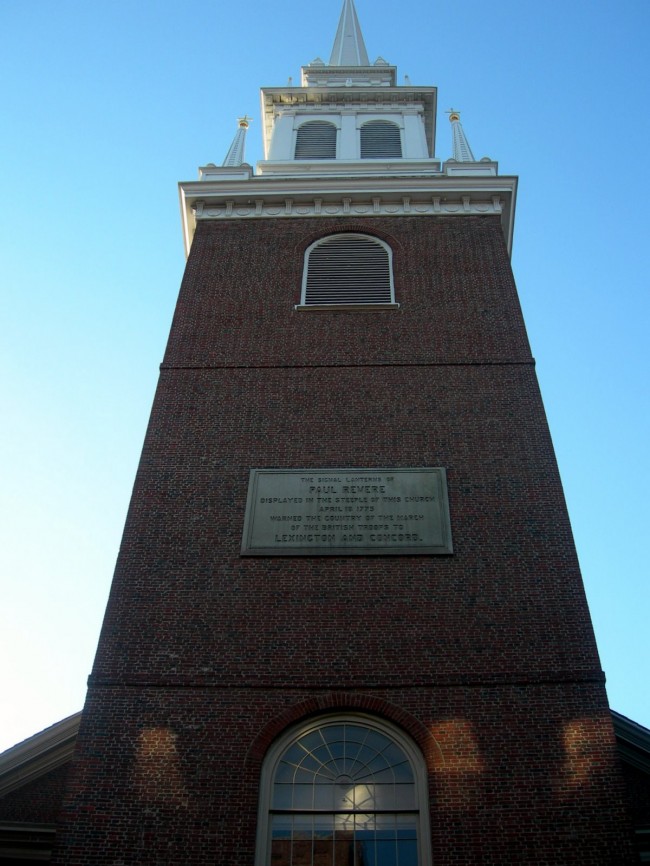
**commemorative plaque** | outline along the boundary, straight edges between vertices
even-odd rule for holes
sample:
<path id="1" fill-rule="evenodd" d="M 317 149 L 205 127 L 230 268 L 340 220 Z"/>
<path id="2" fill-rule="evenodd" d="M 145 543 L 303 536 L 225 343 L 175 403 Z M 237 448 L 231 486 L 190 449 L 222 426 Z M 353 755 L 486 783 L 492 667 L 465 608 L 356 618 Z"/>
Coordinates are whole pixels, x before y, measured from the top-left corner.
<path id="1" fill-rule="evenodd" d="M 318 556 L 448 554 L 453 552 L 450 527 L 445 470 L 440 467 L 395 469 L 251 469 L 241 554 L 251 556 Z"/>

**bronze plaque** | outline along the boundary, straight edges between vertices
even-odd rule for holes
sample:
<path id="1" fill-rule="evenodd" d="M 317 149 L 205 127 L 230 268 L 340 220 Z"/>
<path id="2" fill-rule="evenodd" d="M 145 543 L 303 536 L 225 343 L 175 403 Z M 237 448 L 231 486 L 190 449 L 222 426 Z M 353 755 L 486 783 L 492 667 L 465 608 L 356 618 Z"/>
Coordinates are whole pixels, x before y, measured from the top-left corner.
<path id="1" fill-rule="evenodd" d="M 251 469 L 241 554 L 251 556 L 315 556 L 449 554 L 453 552 L 451 536 L 445 470 L 441 468 L 419 468 L 389 469 Z"/>

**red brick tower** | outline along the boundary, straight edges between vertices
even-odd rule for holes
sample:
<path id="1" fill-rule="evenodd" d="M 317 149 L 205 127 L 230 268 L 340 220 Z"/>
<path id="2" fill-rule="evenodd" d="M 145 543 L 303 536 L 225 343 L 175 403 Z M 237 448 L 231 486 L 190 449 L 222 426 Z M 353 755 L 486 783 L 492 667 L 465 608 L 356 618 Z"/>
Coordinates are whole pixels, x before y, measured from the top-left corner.
<path id="1" fill-rule="evenodd" d="M 396 85 L 396 67 L 367 57 L 353 4 L 346 0 L 329 64 L 317 59 L 303 69 L 302 86 L 262 90 L 265 156 L 256 173 L 242 161 L 245 118 L 223 168 L 203 167 L 198 182 L 180 184 L 188 260 L 132 498 L 79 736 L 75 768 L 54 856 L 55 864 L 226 866 L 451 866 L 455 864 L 620 864 L 632 862 L 605 690 L 559 478 L 509 261 L 517 179 L 498 175 L 496 162 L 474 159 L 456 113 L 451 114 L 455 158 L 442 163 L 434 155 L 436 88 Z"/>

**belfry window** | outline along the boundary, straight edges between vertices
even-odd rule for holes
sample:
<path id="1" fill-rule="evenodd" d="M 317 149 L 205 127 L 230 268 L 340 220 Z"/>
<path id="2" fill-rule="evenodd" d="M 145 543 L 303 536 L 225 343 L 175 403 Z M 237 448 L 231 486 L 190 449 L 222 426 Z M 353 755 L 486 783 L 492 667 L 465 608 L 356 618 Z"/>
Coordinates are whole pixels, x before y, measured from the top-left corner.
<path id="1" fill-rule="evenodd" d="M 372 120 L 362 125 L 360 131 L 360 152 L 361 158 L 402 158 L 402 151 L 400 129 L 398 125 L 392 122 L 381 120 Z"/>
<path id="2" fill-rule="evenodd" d="M 284 737 L 271 750 L 265 762 L 261 792 L 260 833 L 257 866 L 424 866 L 430 862 L 426 841 L 428 837 L 428 816 L 425 793 L 426 785 L 422 756 L 404 735 L 381 723 L 362 716 L 347 716 L 312 722 Z"/>
<path id="3" fill-rule="evenodd" d="M 295 155 L 295 160 L 336 159 L 336 145 L 337 129 L 334 124 L 326 121 L 308 121 L 298 128 L 296 140 Z"/>
<path id="4" fill-rule="evenodd" d="M 302 305 L 323 307 L 340 306 L 394 305 L 394 298 L 391 251 L 389 246 L 375 237 L 353 233 L 329 235 L 313 244 L 306 250 L 303 276 Z"/>

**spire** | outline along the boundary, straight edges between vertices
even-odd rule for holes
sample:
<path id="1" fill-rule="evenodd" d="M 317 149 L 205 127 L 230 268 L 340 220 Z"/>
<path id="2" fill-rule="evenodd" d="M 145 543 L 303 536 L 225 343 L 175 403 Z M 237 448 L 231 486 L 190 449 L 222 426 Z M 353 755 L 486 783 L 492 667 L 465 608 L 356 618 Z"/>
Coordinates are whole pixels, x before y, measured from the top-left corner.
<path id="1" fill-rule="evenodd" d="M 245 116 L 238 119 L 238 129 L 228 152 L 223 163 L 224 167 L 240 166 L 244 162 L 245 140 L 251 118 Z"/>
<path id="2" fill-rule="evenodd" d="M 332 66 L 366 66 L 370 65 L 353 0 L 344 0 L 343 7 L 329 63 Z"/>
<path id="3" fill-rule="evenodd" d="M 460 121 L 460 115 L 458 111 L 451 109 L 448 112 L 450 121 L 452 125 L 453 149 L 453 159 L 460 162 L 476 162 Z"/>

